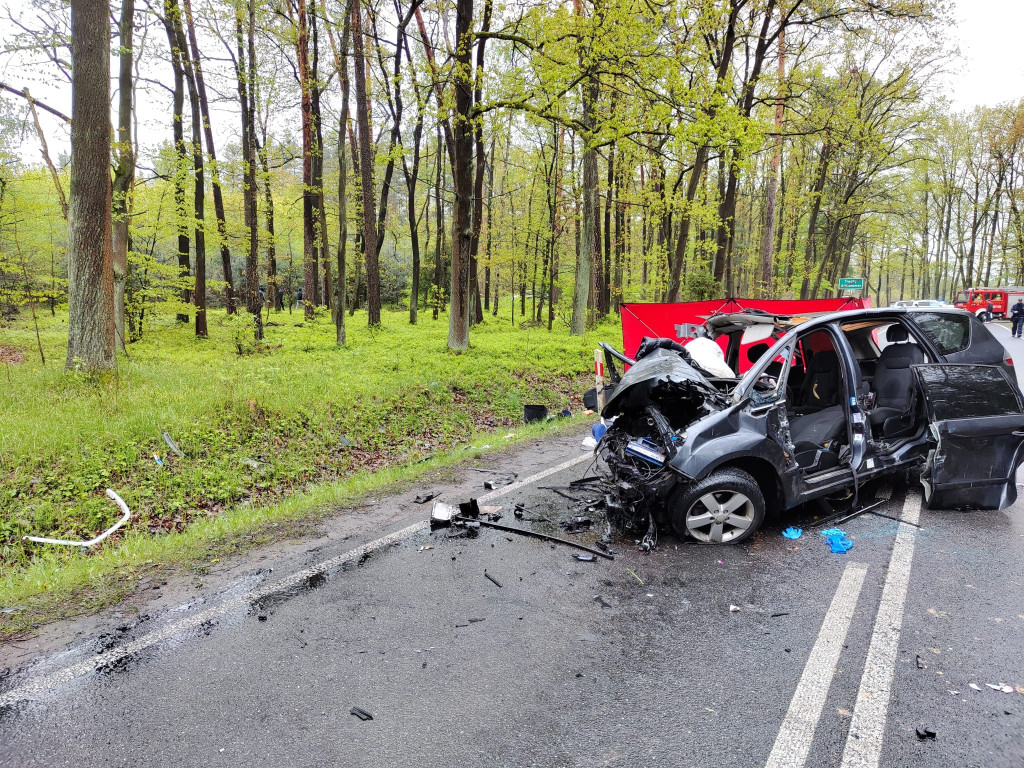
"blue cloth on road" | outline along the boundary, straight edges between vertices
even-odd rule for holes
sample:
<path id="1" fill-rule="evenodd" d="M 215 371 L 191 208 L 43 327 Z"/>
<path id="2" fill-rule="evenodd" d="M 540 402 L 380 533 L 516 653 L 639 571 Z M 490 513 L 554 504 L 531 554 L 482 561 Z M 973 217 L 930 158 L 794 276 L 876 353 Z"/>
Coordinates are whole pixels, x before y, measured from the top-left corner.
<path id="1" fill-rule="evenodd" d="M 846 537 L 846 532 L 833 528 L 822 530 L 821 534 L 829 545 L 832 553 L 843 554 L 850 550 L 853 546 L 853 541 Z"/>

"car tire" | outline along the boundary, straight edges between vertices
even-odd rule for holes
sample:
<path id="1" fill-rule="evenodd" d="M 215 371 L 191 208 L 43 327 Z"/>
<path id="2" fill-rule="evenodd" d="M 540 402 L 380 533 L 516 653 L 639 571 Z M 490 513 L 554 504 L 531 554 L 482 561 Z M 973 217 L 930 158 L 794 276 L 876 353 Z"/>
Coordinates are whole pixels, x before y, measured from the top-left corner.
<path id="1" fill-rule="evenodd" d="M 690 537 L 702 543 L 729 544 L 738 544 L 751 537 L 760 527 L 764 519 L 766 510 L 764 497 L 759 484 L 747 473 L 734 467 L 713 471 L 709 476 L 699 482 L 677 491 L 672 501 L 672 527 L 679 538 Z"/>

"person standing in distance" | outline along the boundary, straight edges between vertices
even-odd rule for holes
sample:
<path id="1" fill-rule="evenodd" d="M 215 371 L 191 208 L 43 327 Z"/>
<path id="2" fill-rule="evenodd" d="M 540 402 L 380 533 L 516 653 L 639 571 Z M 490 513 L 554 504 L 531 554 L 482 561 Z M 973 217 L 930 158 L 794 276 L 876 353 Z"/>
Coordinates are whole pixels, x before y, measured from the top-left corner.
<path id="1" fill-rule="evenodd" d="M 1021 338 L 1024 327 L 1024 299 L 1019 298 L 1013 306 L 1011 310 L 1011 318 L 1012 324 L 1011 331 L 1011 335 L 1017 338 Z"/>

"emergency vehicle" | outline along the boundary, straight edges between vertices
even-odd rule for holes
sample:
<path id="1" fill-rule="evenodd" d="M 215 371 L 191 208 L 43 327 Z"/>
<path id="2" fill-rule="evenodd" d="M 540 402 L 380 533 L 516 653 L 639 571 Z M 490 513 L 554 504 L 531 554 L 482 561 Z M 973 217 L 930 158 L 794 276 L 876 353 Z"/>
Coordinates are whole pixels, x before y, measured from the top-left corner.
<path id="1" fill-rule="evenodd" d="M 987 311 L 988 304 L 991 300 L 993 318 L 1001 318 L 1008 317 L 1011 309 L 1018 299 L 1024 299 L 1024 287 L 1012 286 L 1011 287 L 993 288 L 983 287 L 967 289 L 960 292 L 954 301 L 954 307 L 971 312 L 980 317 Z"/>

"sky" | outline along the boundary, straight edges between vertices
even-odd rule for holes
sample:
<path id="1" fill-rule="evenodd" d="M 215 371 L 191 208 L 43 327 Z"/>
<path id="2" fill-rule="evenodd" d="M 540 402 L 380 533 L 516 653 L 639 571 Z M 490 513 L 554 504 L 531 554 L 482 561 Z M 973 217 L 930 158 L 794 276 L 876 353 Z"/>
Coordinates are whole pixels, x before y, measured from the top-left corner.
<path id="1" fill-rule="evenodd" d="M 1019 0 L 955 0 L 956 6 L 954 12 L 957 21 L 950 33 L 951 40 L 958 42 L 963 58 L 950 66 L 949 80 L 951 101 L 959 108 L 966 109 L 979 105 L 991 105 L 1024 98 L 1024 57 L 1022 53 L 1021 36 L 1024 31 L 1024 3 Z"/>

